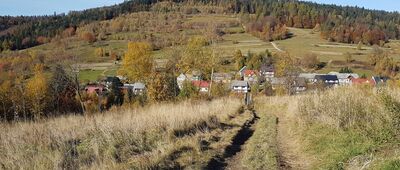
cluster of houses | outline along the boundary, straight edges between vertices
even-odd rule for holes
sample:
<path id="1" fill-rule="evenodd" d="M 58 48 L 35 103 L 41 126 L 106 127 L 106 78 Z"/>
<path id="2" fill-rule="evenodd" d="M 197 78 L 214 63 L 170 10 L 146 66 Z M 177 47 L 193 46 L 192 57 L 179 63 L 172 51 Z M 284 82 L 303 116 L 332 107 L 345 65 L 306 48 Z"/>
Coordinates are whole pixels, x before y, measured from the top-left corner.
<path id="1" fill-rule="evenodd" d="M 250 92 L 253 85 L 260 85 L 266 83 L 270 83 L 274 91 L 277 87 L 290 86 L 295 93 L 300 93 L 305 91 L 312 86 L 317 86 L 325 88 L 329 88 L 341 86 L 359 85 L 366 84 L 364 85 L 379 86 L 384 85 L 388 79 L 387 77 L 374 76 L 370 78 L 363 78 L 355 73 L 347 73 L 331 72 L 327 74 L 307 73 L 302 73 L 294 75 L 291 77 L 275 77 L 275 70 L 273 66 L 263 66 L 258 70 L 251 70 L 244 66 L 239 72 L 223 73 L 216 73 L 212 74 L 212 82 L 227 84 L 231 91 L 237 93 L 246 93 Z M 202 80 L 202 76 L 200 72 L 195 71 L 190 74 L 180 74 L 177 79 L 179 88 L 182 88 L 184 81 L 191 81 L 194 86 L 198 88 L 200 92 L 208 92 L 210 87 L 211 81 Z M 240 78 L 235 78 L 238 74 Z"/>
<path id="2" fill-rule="evenodd" d="M 135 95 L 139 95 L 144 93 L 146 89 L 146 87 L 144 83 L 138 82 L 132 84 L 128 83 L 123 83 L 120 81 L 124 79 L 123 78 L 118 76 L 119 77 L 107 77 L 98 83 L 93 84 L 89 84 L 85 86 L 84 91 L 88 94 L 100 94 L 104 95 L 110 92 L 114 86 L 119 89 L 124 93 L 131 93 Z"/>
<path id="3" fill-rule="evenodd" d="M 275 77 L 275 70 L 273 66 L 263 66 L 258 70 L 249 69 L 245 66 L 237 72 L 223 73 L 213 73 L 212 76 L 211 81 L 207 81 L 203 80 L 203 75 L 198 71 L 193 71 L 187 74 L 182 73 L 176 78 L 179 89 L 182 89 L 185 81 L 191 82 L 193 86 L 197 88 L 201 94 L 210 92 L 211 82 L 216 83 L 222 83 L 234 93 L 246 93 L 250 92 L 253 85 L 261 85 L 265 83 L 269 83 L 273 90 L 283 86 L 291 88 L 294 93 L 300 93 L 305 91 L 309 88 L 316 85 L 321 86 L 325 88 L 329 88 L 341 86 L 358 85 L 365 84 L 373 86 L 380 86 L 385 84 L 388 78 L 384 77 L 374 76 L 371 78 L 363 78 L 354 73 L 345 73 L 331 72 L 327 74 L 307 73 L 302 73 L 289 77 Z M 125 84 L 121 83 L 122 77 L 108 77 L 96 84 L 90 84 L 85 87 L 86 93 L 91 94 L 91 93 L 104 94 L 108 93 L 114 84 L 125 93 L 130 92 L 135 95 L 143 94 L 146 90 L 146 84 L 138 82 L 131 84 L 127 83 Z"/>

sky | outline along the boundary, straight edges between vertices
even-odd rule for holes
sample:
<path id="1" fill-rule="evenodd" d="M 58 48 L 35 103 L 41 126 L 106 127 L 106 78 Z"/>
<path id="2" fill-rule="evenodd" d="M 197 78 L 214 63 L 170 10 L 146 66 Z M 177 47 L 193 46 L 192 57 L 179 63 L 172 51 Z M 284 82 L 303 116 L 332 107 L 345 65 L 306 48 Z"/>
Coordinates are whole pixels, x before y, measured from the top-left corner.
<path id="1" fill-rule="evenodd" d="M 13 16 L 26 15 L 30 16 L 35 15 L 52 15 L 55 11 L 57 14 L 62 13 L 67 13 L 72 10 L 81 10 L 90 8 L 97 7 L 112 5 L 117 4 L 123 2 L 123 0 L 0 0 L 0 15 L 8 15 Z M 342 5 L 347 5 L 363 7 L 370 9 L 376 9 L 390 11 L 400 11 L 400 4 L 399 0 L 303 0 L 306 1 L 311 1 L 319 3 L 331 4 Z"/>
<path id="2" fill-rule="evenodd" d="M 400 1 L 398 0 L 302 0 L 305 1 L 310 1 L 314 2 L 327 4 L 346 5 L 353 6 L 364 7 L 368 9 L 375 9 L 389 11 L 400 11 Z"/>
<path id="3" fill-rule="evenodd" d="M 99 7 L 117 4 L 123 2 L 123 0 L 0 0 L 0 15 L 5 15 L 16 16 L 23 15 L 27 16 L 40 15 L 51 15 L 55 12 L 58 14 L 63 13 L 67 13 L 72 10 L 81 10 L 90 8 Z"/>

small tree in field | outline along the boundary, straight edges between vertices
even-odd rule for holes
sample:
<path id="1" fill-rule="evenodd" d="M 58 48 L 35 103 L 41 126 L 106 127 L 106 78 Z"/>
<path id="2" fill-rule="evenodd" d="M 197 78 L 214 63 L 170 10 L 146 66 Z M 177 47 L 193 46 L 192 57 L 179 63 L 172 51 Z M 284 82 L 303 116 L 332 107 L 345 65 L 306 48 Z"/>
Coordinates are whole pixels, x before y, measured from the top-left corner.
<path id="1" fill-rule="evenodd" d="M 153 59 L 151 56 L 151 48 L 150 44 L 146 43 L 138 42 L 130 42 L 128 45 L 128 51 L 126 52 L 122 62 L 122 66 L 119 71 L 119 73 L 127 77 L 129 80 L 134 81 L 146 81 L 146 80 L 150 75 L 152 71 L 153 67 Z"/>
<path id="2" fill-rule="evenodd" d="M 349 52 L 345 52 L 347 53 L 344 53 L 344 57 L 346 62 L 349 63 L 353 62 L 353 60 L 352 56 Z"/>
<path id="3" fill-rule="evenodd" d="M 237 50 L 234 55 L 236 65 L 236 69 L 239 70 L 245 66 L 246 62 L 246 57 L 241 54 L 243 53 L 239 50 Z"/>
<path id="4" fill-rule="evenodd" d="M 362 50 L 362 42 L 360 41 L 357 46 L 357 50 Z"/>
<path id="5" fill-rule="evenodd" d="M 301 61 L 302 66 L 310 69 L 314 69 L 317 68 L 319 63 L 320 63 L 320 61 L 317 55 L 313 53 L 308 53 L 310 54 L 306 54 Z"/>

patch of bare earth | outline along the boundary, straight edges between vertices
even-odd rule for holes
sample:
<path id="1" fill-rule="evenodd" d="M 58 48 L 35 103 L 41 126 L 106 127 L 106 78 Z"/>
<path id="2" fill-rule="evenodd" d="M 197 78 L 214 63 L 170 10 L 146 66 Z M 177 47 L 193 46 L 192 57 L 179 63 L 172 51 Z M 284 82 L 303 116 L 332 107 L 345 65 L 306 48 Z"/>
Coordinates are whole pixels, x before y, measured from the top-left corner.
<path id="1" fill-rule="evenodd" d="M 278 147 L 278 160 L 280 169 L 292 169 L 303 170 L 312 169 L 311 164 L 316 159 L 304 153 L 303 149 L 304 147 L 302 143 L 304 142 L 300 140 L 300 135 L 296 131 L 296 127 L 294 121 L 288 116 L 284 114 L 277 114 L 278 120 L 277 131 L 278 131 L 277 135 Z"/>

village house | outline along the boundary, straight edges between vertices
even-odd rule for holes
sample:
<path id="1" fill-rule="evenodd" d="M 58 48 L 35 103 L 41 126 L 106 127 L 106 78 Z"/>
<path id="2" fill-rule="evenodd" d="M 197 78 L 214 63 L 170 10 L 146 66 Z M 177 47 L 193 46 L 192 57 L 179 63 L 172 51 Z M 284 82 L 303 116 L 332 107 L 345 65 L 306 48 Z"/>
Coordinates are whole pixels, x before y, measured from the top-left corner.
<path id="1" fill-rule="evenodd" d="M 380 76 L 373 76 L 372 79 L 374 82 L 375 86 L 382 86 L 386 85 L 386 84 L 389 79 L 388 77 Z"/>
<path id="2" fill-rule="evenodd" d="M 266 81 L 270 81 L 270 79 L 275 77 L 275 70 L 273 66 L 272 65 L 268 66 L 266 65 L 262 65 L 264 66 L 261 66 L 260 70 L 260 74 Z"/>
<path id="3" fill-rule="evenodd" d="M 186 75 L 182 73 L 177 77 L 177 82 L 179 89 L 182 89 L 183 87 L 183 83 L 188 79 Z"/>
<path id="4" fill-rule="evenodd" d="M 104 85 L 100 84 L 90 84 L 86 86 L 84 90 L 85 90 L 86 94 L 102 94 L 107 92 L 107 88 Z"/>
<path id="5" fill-rule="evenodd" d="M 258 73 L 259 75 L 258 71 L 254 70 L 245 70 L 243 74 L 244 74 L 243 79 L 251 84 L 255 84 L 258 83 Z"/>
<path id="6" fill-rule="evenodd" d="M 235 80 L 231 82 L 231 89 L 233 92 L 240 93 L 246 93 L 250 92 L 250 86 L 248 82 L 244 81 Z"/>
<path id="7" fill-rule="evenodd" d="M 117 87 L 121 87 L 124 85 L 120 82 L 122 81 L 117 77 L 107 76 L 109 77 L 107 77 L 100 82 L 100 84 L 103 84 L 106 88 L 110 89 L 112 85 L 115 85 Z"/>
<path id="8" fill-rule="evenodd" d="M 205 81 L 192 81 L 192 84 L 198 89 L 200 93 L 204 93 L 209 92 L 210 84 L 209 82 Z"/>
<path id="9" fill-rule="evenodd" d="M 316 83 L 317 80 L 316 80 L 315 76 L 319 75 L 323 75 L 322 74 L 310 73 L 300 73 L 298 77 L 303 78 L 305 78 L 306 82 L 310 84 L 312 84 Z"/>
<path id="10" fill-rule="evenodd" d="M 143 94 L 146 90 L 145 84 L 138 82 L 139 83 L 129 84 L 124 84 L 122 88 L 122 89 L 126 91 L 130 90 L 133 94 L 138 95 L 139 95 Z"/>
<path id="11" fill-rule="evenodd" d="M 351 84 L 354 85 L 368 85 L 375 86 L 375 82 L 371 79 L 363 78 L 354 78 L 352 79 L 351 80 Z"/>
<path id="12" fill-rule="evenodd" d="M 335 87 L 339 85 L 339 81 L 336 75 L 317 75 L 315 76 L 316 82 L 317 83 L 322 83 L 324 86 L 329 87 Z"/>
<path id="13" fill-rule="evenodd" d="M 294 86 L 294 90 L 296 93 L 300 93 L 306 91 L 307 89 L 307 83 L 305 78 L 301 77 L 296 77 L 293 84 Z"/>
<path id="14" fill-rule="evenodd" d="M 273 77 L 275 78 L 271 78 L 269 82 L 270 82 L 273 90 L 275 90 L 280 87 L 284 86 L 286 81 L 286 78 L 280 77 Z"/>
<path id="15" fill-rule="evenodd" d="M 332 75 L 336 75 L 339 81 L 339 85 L 350 85 L 351 83 L 351 79 L 355 78 L 359 78 L 359 75 L 354 73 L 343 73 L 335 72 L 331 72 L 327 74 Z"/>
<path id="16" fill-rule="evenodd" d="M 229 73 L 213 73 L 213 79 L 212 77 L 213 82 L 220 83 L 230 83 L 233 78 L 233 75 Z"/>
<path id="17" fill-rule="evenodd" d="M 183 83 L 186 81 L 200 81 L 202 80 L 202 76 L 201 72 L 197 71 L 192 71 L 192 74 L 187 74 L 181 73 L 177 78 L 177 82 L 179 89 L 182 89 L 183 87 Z"/>

